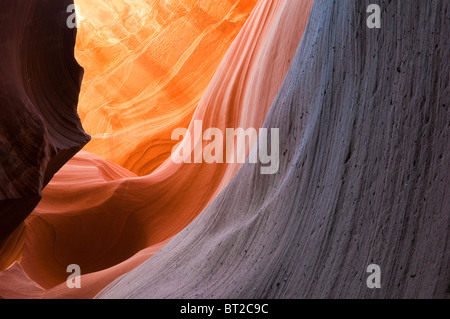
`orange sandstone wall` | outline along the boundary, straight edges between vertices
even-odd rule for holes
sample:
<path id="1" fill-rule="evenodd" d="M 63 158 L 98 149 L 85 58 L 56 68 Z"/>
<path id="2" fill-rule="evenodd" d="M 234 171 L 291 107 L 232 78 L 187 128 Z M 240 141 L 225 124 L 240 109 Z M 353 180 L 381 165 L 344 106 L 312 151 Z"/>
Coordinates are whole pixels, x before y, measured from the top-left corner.
<path id="1" fill-rule="evenodd" d="M 84 127 L 92 136 L 92 141 L 83 149 L 122 166 L 141 176 L 151 173 L 168 157 L 175 142 L 171 140 L 171 133 L 175 128 L 188 126 L 201 97 L 209 83 L 225 53 L 255 6 L 257 0 L 210 1 L 174 0 L 170 1 L 140 0 L 126 1 L 122 0 L 110 1 L 75 0 L 81 11 L 81 19 L 75 54 L 78 61 L 85 69 L 78 110 Z"/>

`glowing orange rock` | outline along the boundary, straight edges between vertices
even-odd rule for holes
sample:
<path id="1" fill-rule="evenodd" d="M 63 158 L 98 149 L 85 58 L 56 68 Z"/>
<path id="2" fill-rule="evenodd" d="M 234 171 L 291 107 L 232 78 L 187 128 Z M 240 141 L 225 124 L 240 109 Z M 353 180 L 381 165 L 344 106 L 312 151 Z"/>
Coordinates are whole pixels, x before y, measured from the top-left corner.
<path id="1" fill-rule="evenodd" d="M 230 1 L 215 0 L 211 1 L 105 1 L 77 0 L 82 15 L 75 55 L 86 71 L 80 96 L 79 112 L 84 127 L 92 136 L 92 140 L 84 149 L 122 166 L 139 175 L 149 174 L 168 157 L 175 142 L 170 139 L 172 130 L 178 127 L 187 127 L 200 99 L 230 44 L 241 28 L 254 6 L 258 0 Z"/>

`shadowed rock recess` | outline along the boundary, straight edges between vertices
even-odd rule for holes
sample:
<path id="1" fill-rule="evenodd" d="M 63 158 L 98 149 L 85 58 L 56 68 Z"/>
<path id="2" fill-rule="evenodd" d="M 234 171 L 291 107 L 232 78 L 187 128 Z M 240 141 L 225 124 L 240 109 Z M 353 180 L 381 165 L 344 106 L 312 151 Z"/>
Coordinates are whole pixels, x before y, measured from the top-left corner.
<path id="1" fill-rule="evenodd" d="M 78 34 L 79 59 L 88 71 L 81 87 L 83 70 L 74 58 L 75 30 L 66 27 L 68 0 L 0 1 L 0 231 L 0 298 L 450 298 L 450 172 L 449 51 L 450 17 L 448 0 L 411 1 L 353 0 L 197 0 L 157 1 L 151 0 L 77 1 L 85 15 Z M 223 163 L 176 164 L 169 156 L 174 144 L 169 135 L 177 127 L 186 127 L 191 134 L 198 119 L 205 128 L 280 128 L 280 165 L 276 175 L 261 175 L 261 164 Z M 368 29 L 366 7 L 375 3 L 381 7 L 381 29 Z M 81 266 L 81 289 L 69 289 L 66 282 L 70 263 Z M 371 263 L 381 267 L 381 289 L 369 289 L 366 284 Z M 77 103 L 82 123 L 95 138 L 83 151 L 78 152 L 89 140 L 77 114 Z M 196 147 L 185 138 L 180 145 L 193 155 Z M 196 145 L 204 151 L 206 142 Z"/>
<path id="2" fill-rule="evenodd" d="M 157 253 L 140 266 L 116 280 L 97 296 L 103 298 L 329 298 L 449 298 L 450 274 L 449 228 L 450 224 L 450 178 L 449 37 L 449 1 L 341 1 L 316 0 L 304 36 L 282 86 L 265 121 L 265 127 L 280 128 L 280 169 L 277 175 L 259 175 L 260 165 L 245 164 L 231 182 L 201 214 Z M 366 8 L 372 2 L 378 3 L 382 9 L 382 29 L 368 29 Z M 381 289 L 367 289 L 367 266 L 374 263 L 381 267 Z"/>
<path id="3" fill-rule="evenodd" d="M 89 136 L 83 131 L 76 109 L 83 71 L 76 61 L 73 55 L 76 33 L 75 29 L 68 29 L 65 24 L 65 12 L 68 5 L 73 2 L 67 0 L 57 1 L 31 1 L 1 1 L 0 6 L 0 126 L 0 242 L 6 238 L 31 212 L 41 199 L 42 190 L 60 168 L 89 141 Z"/>

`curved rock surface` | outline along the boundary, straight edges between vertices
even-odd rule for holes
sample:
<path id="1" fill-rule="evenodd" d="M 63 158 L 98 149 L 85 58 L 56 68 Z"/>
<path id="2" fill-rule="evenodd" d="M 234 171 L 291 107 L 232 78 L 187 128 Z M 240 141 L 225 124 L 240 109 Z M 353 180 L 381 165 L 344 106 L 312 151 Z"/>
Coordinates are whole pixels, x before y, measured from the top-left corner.
<path id="1" fill-rule="evenodd" d="M 4 271 L 0 273 L 0 296 L 7 298 L 17 298 L 92 297 L 113 280 L 145 261 L 192 221 L 217 195 L 231 180 L 242 164 L 175 164 L 170 157 L 149 175 L 139 177 L 127 170 L 87 152 L 83 151 L 77 154 L 55 177 L 45 190 L 42 201 L 25 223 L 11 236 L 0 251 L 0 264 Z M 214 127 L 224 131 L 228 127 L 261 127 L 286 74 L 307 23 L 312 1 L 288 1 L 279 0 L 259 2 L 224 57 L 195 110 L 188 128 L 192 134 L 194 120 L 203 120 L 203 128 Z M 83 285 L 81 289 L 67 289 L 66 284 L 67 274 L 66 267 L 71 264 L 81 265 Z M 187 145 L 193 153 L 194 145 Z"/>
<path id="2" fill-rule="evenodd" d="M 279 174 L 264 176 L 259 174 L 259 165 L 246 164 L 218 197 L 192 223 L 147 261 L 111 284 L 97 296 L 104 298 L 253 298 L 448 298 L 450 278 L 450 210 L 450 181 L 449 40 L 449 1 L 379 1 L 382 8 L 382 29 L 369 29 L 366 25 L 368 1 L 340 1 L 316 0 L 304 37 L 282 87 L 265 121 L 265 127 L 280 128 L 281 157 Z M 366 267 L 378 263 L 382 272 L 382 289 L 368 289 Z"/>
<path id="3" fill-rule="evenodd" d="M 0 81 L 0 244 L 28 216 L 41 199 L 42 190 L 60 168 L 89 141 L 89 136 L 83 131 L 76 109 L 83 71 L 73 56 L 76 31 L 66 27 L 65 12 L 71 1 L 43 1 L 32 0 L 25 3 L 20 1 L 2 1 L 0 5 L 0 72 L 1 76 Z"/>

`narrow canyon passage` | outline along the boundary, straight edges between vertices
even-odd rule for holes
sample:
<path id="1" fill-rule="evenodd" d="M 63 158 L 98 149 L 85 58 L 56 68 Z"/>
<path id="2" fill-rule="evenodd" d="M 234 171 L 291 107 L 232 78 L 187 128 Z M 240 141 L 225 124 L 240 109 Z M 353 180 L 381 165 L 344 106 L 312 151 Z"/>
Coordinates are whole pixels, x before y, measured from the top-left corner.
<path id="1" fill-rule="evenodd" d="M 450 298 L 450 272 L 450 99 L 449 2 L 445 0 L 422 1 L 320 0 L 132 0 L 77 0 L 79 29 L 70 29 L 66 23 L 73 0 L 47 1 L 30 0 L 26 2 L 2 2 L 0 40 L 0 87 L 0 298 Z M 266 129 L 271 132 L 265 143 L 232 144 L 231 150 L 247 158 L 277 149 L 276 172 L 262 175 L 263 161 L 176 163 L 171 155 L 180 151 L 194 159 L 211 148 L 208 139 L 172 139 L 176 129 L 187 130 L 187 136 L 198 136 L 196 123 L 226 133 L 227 128 Z M 67 266 L 74 264 L 81 268 L 81 288 L 69 289 Z M 381 287 L 372 290 L 366 283 L 369 265 L 377 265 L 381 272 Z M 381 11 L 378 18 L 368 10 L 376 2 Z M 223 143 L 214 152 L 229 152 Z"/>

